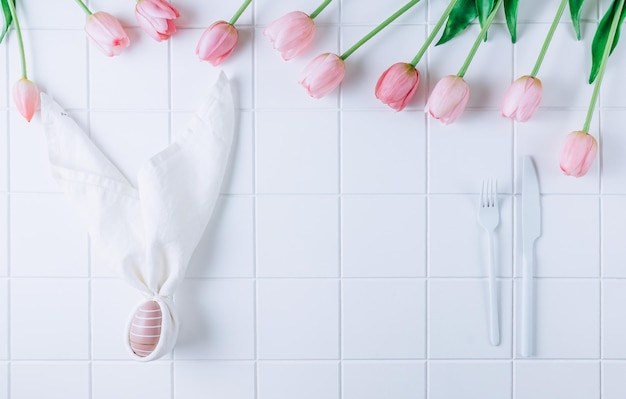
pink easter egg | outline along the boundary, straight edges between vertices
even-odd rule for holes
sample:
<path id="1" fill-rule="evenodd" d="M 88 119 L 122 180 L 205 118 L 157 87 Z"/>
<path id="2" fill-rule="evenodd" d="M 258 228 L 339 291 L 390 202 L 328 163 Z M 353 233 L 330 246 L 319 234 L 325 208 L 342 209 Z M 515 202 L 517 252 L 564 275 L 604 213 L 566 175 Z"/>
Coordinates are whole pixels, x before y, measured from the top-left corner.
<path id="1" fill-rule="evenodd" d="M 154 301 L 148 301 L 139 307 L 133 316 L 129 335 L 129 339 L 131 348 L 135 354 L 141 357 L 145 357 L 151 354 L 157 346 L 160 338 L 162 321 L 162 313 L 159 304 Z"/>

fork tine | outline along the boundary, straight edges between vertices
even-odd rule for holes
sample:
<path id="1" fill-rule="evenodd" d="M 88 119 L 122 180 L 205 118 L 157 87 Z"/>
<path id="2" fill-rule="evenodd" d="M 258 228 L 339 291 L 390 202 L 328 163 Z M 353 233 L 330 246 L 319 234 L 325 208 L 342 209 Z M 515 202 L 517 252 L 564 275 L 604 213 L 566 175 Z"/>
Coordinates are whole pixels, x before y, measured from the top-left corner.
<path id="1" fill-rule="evenodd" d="M 498 205 L 497 202 L 497 179 L 494 179 L 494 184 L 493 199 L 494 207 Z"/>
<path id="2" fill-rule="evenodd" d="M 485 188 L 486 184 L 484 179 L 482 182 L 480 198 L 480 205 L 481 207 L 485 207 Z"/>

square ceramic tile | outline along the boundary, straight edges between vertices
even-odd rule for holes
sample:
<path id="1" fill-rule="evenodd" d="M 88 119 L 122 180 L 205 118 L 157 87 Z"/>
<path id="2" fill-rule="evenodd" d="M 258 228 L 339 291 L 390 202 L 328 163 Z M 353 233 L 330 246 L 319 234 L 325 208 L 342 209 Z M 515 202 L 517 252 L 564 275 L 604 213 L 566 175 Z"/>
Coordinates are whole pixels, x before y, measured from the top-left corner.
<path id="1" fill-rule="evenodd" d="M 203 392 L 219 398 L 255 399 L 255 366 L 253 362 L 219 362 L 197 361 L 188 362 L 180 361 L 174 366 L 174 398 L 179 399 L 198 399 L 198 393 Z"/>
<path id="2" fill-rule="evenodd" d="M 545 35 L 549 28 L 549 24 L 553 20 L 558 7 L 558 3 L 547 3 L 541 0 L 527 0 L 518 4 L 518 27 L 520 22 L 542 22 L 547 23 L 534 26 L 525 26 L 520 30 L 524 35 L 527 30 L 543 30 Z M 581 14 L 581 20 L 591 21 L 597 21 L 597 4 L 594 2 L 584 2 Z M 570 12 L 567 8 L 561 18 L 561 24 L 565 27 L 569 27 L 574 35 L 574 31 L 571 22 Z M 587 31 L 582 34 L 593 34 L 593 32 Z M 524 37 L 522 35 L 520 39 Z"/>
<path id="3" fill-rule="evenodd" d="M 255 350 L 254 285 L 251 280 L 186 280 L 180 288 L 176 297 L 181 321 L 181 328 L 175 353 L 176 359 L 253 359 Z"/>
<path id="4" fill-rule="evenodd" d="M 288 280 L 260 280 L 257 284 L 257 321 L 258 359 L 337 359 L 339 355 L 339 286 L 338 281 L 306 279 Z"/>
<path id="5" fill-rule="evenodd" d="M 256 145 L 257 193 L 338 193 L 338 188 L 339 138 L 338 140 L 339 121 L 338 112 L 303 112 L 260 112 L 256 114 Z M 297 129 L 293 128 L 302 125 Z"/>
<path id="6" fill-rule="evenodd" d="M 558 397 L 573 399 L 600 399 L 600 366 L 598 362 L 553 362 L 531 361 L 516 362 L 514 373 L 515 399 L 546 399 Z"/>
<path id="7" fill-rule="evenodd" d="M 92 379 L 93 393 L 92 398 L 97 399 L 115 398 L 124 399 L 131 399 L 140 397 L 158 399 L 167 399 L 171 398 L 172 384 L 172 376 L 171 365 L 165 362 L 154 362 L 147 364 L 143 364 L 135 362 L 120 363 L 96 362 L 93 366 L 93 375 Z"/>
<path id="8" fill-rule="evenodd" d="M 529 122 L 517 124 L 516 129 L 516 156 L 515 161 L 516 179 L 516 192 L 521 193 L 523 162 L 523 156 L 527 155 L 532 157 L 540 185 L 540 190 L 543 194 L 550 193 L 568 194 L 581 193 L 590 194 L 599 192 L 599 160 L 595 161 L 586 175 L 580 178 L 565 176 L 560 167 L 560 158 L 564 140 L 570 132 L 581 129 L 585 119 L 586 111 L 582 110 L 545 109 L 539 111 Z M 590 132 L 598 141 L 600 148 L 603 148 L 603 142 L 598 134 L 598 113 L 596 113 L 591 125 Z"/>
<path id="9" fill-rule="evenodd" d="M 600 93 L 600 99 L 602 107 L 622 107 L 626 106 L 626 102 L 618 89 L 619 85 L 614 83 L 621 81 L 620 74 L 626 64 L 623 58 L 624 54 L 624 50 L 618 46 L 613 53 L 615 56 L 609 58 L 604 75 L 602 89 Z M 590 30 L 590 33 L 595 34 L 594 24 Z M 589 74 L 589 68 L 585 71 Z"/>
<path id="10" fill-rule="evenodd" d="M 9 364 L 7 363 L 0 363 L 0 380 L 3 380 L 8 382 L 10 378 L 9 371 Z M 8 383 L 4 385 L 6 386 L 1 387 L 0 390 L 0 399 L 9 399 L 9 385 Z"/>
<path id="11" fill-rule="evenodd" d="M 119 278 L 113 279 L 93 279 L 91 289 L 91 350 L 92 358 L 100 360 L 105 359 L 129 360 L 130 357 L 124 344 L 124 336 L 129 318 L 136 307 L 145 300 L 141 293 Z"/>
<path id="12" fill-rule="evenodd" d="M 28 68 L 29 78 L 36 83 L 40 90 L 52 96 L 63 108 L 72 109 L 78 108 L 83 109 L 87 107 L 87 68 L 85 67 L 87 58 L 87 40 L 84 30 L 71 31 L 67 30 L 35 30 L 28 32 L 29 41 L 27 49 L 32 55 L 28 60 L 45 60 L 45 62 L 28 62 Z M 20 65 L 20 57 L 11 57 L 11 71 L 14 78 L 10 81 L 17 81 L 19 77 Z M 16 55 L 19 51 L 16 36 L 11 34 L 10 53 Z M 78 7 L 66 7 L 73 9 Z M 63 43 L 62 47 L 58 43 Z"/>
<path id="13" fill-rule="evenodd" d="M 429 283 L 428 296 L 428 317 L 429 357 L 436 359 L 460 359 L 473 358 L 477 359 L 486 358 L 490 359 L 507 358 L 511 357 L 512 337 L 512 290 L 510 280 L 500 281 L 498 285 L 501 342 L 499 346 L 491 346 L 489 332 L 489 317 L 488 284 L 486 279 L 431 279 Z"/>
<path id="14" fill-rule="evenodd" d="M 9 331 L 10 327 L 9 320 L 9 282 L 5 279 L 0 279 L 0 359 L 4 360 L 9 358 Z"/>
<path id="15" fill-rule="evenodd" d="M 89 351 L 88 294 L 88 281 L 80 279 L 15 279 L 11 281 L 10 317 L 11 355 L 12 359 L 87 359 Z"/>
<path id="16" fill-rule="evenodd" d="M 409 359 L 425 357 L 426 329 L 426 286 L 424 280 L 403 280 L 355 279 L 353 280 L 344 280 L 342 287 L 342 350 L 344 359 Z"/>
<path id="17" fill-rule="evenodd" d="M 258 379 L 259 383 L 258 394 L 259 399 L 291 399 L 295 398 L 304 399 L 340 399 L 339 364 L 336 362 L 260 362 L 258 368 Z"/>
<path id="18" fill-rule="evenodd" d="M 429 22 L 432 26 L 437 22 L 449 3 L 435 0 L 430 0 L 428 7 L 428 16 Z M 505 30 L 505 26 L 502 26 L 505 20 L 504 14 L 502 9 L 498 10 L 498 11 L 494 20 L 493 28 L 490 28 L 489 32 L 497 32 L 492 34 L 504 35 L 508 34 L 508 30 Z M 477 23 L 479 22 L 476 19 L 472 22 Z M 521 18 L 518 14 L 518 22 Z M 526 0 L 529 1 L 535 1 L 533 0 Z M 487 36 L 490 37 L 490 34 Z M 472 33 L 472 35 L 476 35 Z"/>
<path id="19" fill-rule="evenodd" d="M 311 60 L 320 54 L 328 52 L 337 52 L 338 46 L 338 28 L 330 26 L 317 26 L 316 31 L 316 39 L 306 51 L 295 59 L 285 62 L 277 51 L 273 49 L 269 39 L 262 34 L 262 29 L 256 29 L 254 49 L 255 59 L 255 91 L 254 89 L 255 103 L 256 108 L 287 109 L 295 108 L 302 109 L 337 108 L 340 89 L 336 89 L 321 99 L 310 98 L 305 89 L 298 83 L 302 76 L 302 71 Z"/>
<path id="20" fill-rule="evenodd" d="M 494 107 L 498 108 L 485 111 L 485 115 L 495 119 L 502 119 L 499 109 L 501 105 L 503 97 L 511 82 L 511 74 L 513 63 L 513 50 L 510 37 L 504 25 L 493 25 L 489 32 L 488 41 L 481 44 L 474 57 L 464 77 L 470 88 L 469 108 L 480 107 Z M 439 80 L 445 76 L 457 74 L 480 31 L 478 24 L 471 24 L 466 31 L 454 39 L 440 46 L 431 47 L 428 56 L 429 82 L 430 92 Z M 507 123 L 494 125 L 481 118 L 483 129 L 472 128 L 471 132 L 476 133 L 482 130 L 488 130 L 494 134 L 503 135 L 506 131 L 503 125 L 508 125 Z M 463 127 L 466 133 L 470 131 L 467 124 L 470 118 L 466 111 L 453 126 Z M 441 123 L 433 119 L 431 126 Z M 470 134 L 466 137 L 475 137 L 475 134 Z M 490 125 L 489 129 L 483 128 Z"/>
<path id="21" fill-rule="evenodd" d="M 581 41 L 577 41 L 571 24 L 563 23 L 558 26 L 549 49 L 545 57 L 537 76 L 543 83 L 543 97 L 541 103 L 541 107 L 533 119 L 545 112 L 544 107 L 580 107 L 587 108 L 594 86 L 587 84 L 591 65 L 591 59 L 589 53 L 595 30 L 594 25 L 582 22 L 581 29 L 584 33 Z M 530 74 L 540 50 L 547 31 L 547 26 L 541 25 L 544 29 L 534 28 L 528 28 L 524 33 L 523 39 L 516 44 L 516 77 Z M 573 130 L 580 130 L 585 119 L 579 122 L 580 126 Z M 576 65 L 576 68 L 568 68 L 564 65 Z M 546 132 L 553 131 L 544 127 L 541 131 Z"/>
<path id="22" fill-rule="evenodd" d="M 600 355 L 600 287 L 598 281 L 577 279 L 535 279 L 534 289 L 535 299 L 534 307 L 535 311 L 535 345 L 534 352 L 536 358 L 553 359 L 597 359 Z M 516 293 L 516 330 L 521 331 L 521 280 L 517 280 L 515 285 Z M 519 341 L 516 345 L 516 353 L 519 354 Z"/>
<path id="23" fill-rule="evenodd" d="M 67 3 L 63 0 L 39 0 L 41 1 L 22 2 L 17 7 L 18 16 L 22 29 L 27 28 L 30 32 L 31 28 L 43 28 L 49 31 L 53 29 L 82 29 L 86 20 L 85 13 L 77 6 L 67 7 Z"/>
<path id="24" fill-rule="evenodd" d="M 626 281 L 620 280 L 606 280 L 602 282 L 602 326 L 601 330 L 602 334 L 601 340 L 602 346 L 602 357 L 612 359 L 626 359 L 626 343 L 623 338 L 626 331 L 626 323 L 624 317 L 624 309 L 623 305 L 626 298 Z"/>
<path id="25" fill-rule="evenodd" d="M 171 39 L 172 44 L 171 59 L 171 103 L 173 108 L 177 110 L 194 110 L 199 107 L 202 101 L 208 94 L 214 82 L 222 70 L 227 75 L 231 82 L 236 108 L 251 108 L 253 95 L 252 86 L 252 78 L 253 74 L 252 63 L 253 45 L 254 41 L 252 29 L 238 27 L 239 35 L 237 46 L 231 55 L 218 67 L 214 67 L 207 62 L 201 60 L 196 54 L 195 49 L 204 29 L 180 29 Z M 207 21 L 207 27 L 214 21 Z"/>
<path id="26" fill-rule="evenodd" d="M 86 277 L 88 273 L 88 237 L 85 228 L 79 219 L 72 206 L 65 196 L 58 194 L 12 194 L 11 199 L 11 272 L 13 276 L 52 277 Z"/>
<path id="27" fill-rule="evenodd" d="M 95 109 L 133 109 L 137 110 L 152 109 L 168 109 L 168 47 L 154 45 L 153 39 L 144 34 L 140 28 L 125 28 L 133 45 L 129 47 L 118 57 L 107 57 L 90 44 L 89 51 L 89 72 L 90 108 Z"/>
<path id="28" fill-rule="evenodd" d="M 2 110 L 3 105 L 0 105 L 0 193 L 8 191 L 9 163 L 8 141 L 9 131 L 8 126 L 9 114 L 6 110 Z M 0 78 L 0 93 L 3 89 L 2 84 L 4 80 Z M 0 104 L 4 100 L 0 97 Z M 0 58 L 0 64 L 3 62 Z M 4 88 L 5 92 L 8 89 Z"/>
<path id="29" fill-rule="evenodd" d="M 380 23 L 409 2 L 403 0 L 390 0 L 385 2 L 368 4 L 368 7 L 363 7 L 361 3 L 345 0 L 341 0 L 341 20 L 342 24 L 373 25 L 372 28 Z M 397 24 L 417 24 L 424 23 L 427 13 L 428 1 L 420 1 L 413 7 L 395 21 Z M 387 29 L 392 29 L 395 27 L 390 27 Z"/>
<path id="30" fill-rule="evenodd" d="M 7 194 L 0 193 L 0 276 L 8 276 L 9 255 L 8 252 L 9 244 L 9 225 L 8 221 L 9 213 L 9 198 Z"/>
<path id="31" fill-rule="evenodd" d="M 440 362 L 436 361 L 429 364 L 429 399 L 473 399 L 477 398 L 486 399 L 502 399 L 511 398 L 512 366 L 510 362 Z"/>
<path id="32" fill-rule="evenodd" d="M 133 26 L 137 26 L 138 24 L 134 15 L 134 7 L 129 5 L 123 0 L 89 0 L 89 6 L 93 12 L 100 11 L 108 12 L 118 18 L 124 27 Z M 131 39 L 131 45 L 137 45 L 137 43 Z"/>
<path id="33" fill-rule="evenodd" d="M 342 190 L 346 193 L 424 193 L 426 184 L 426 144 L 424 115 L 420 112 L 408 112 L 395 113 L 386 111 L 362 112 L 344 112 L 342 116 Z"/>
<path id="34" fill-rule="evenodd" d="M 51 397 L 66 398 L 84 398 L 89 397 L 90 393 L 89 374 L 89 364 L 82 362 L 44 362 L 46 363 L 32 362 L 24 363 L 18 362 L 14 362 L 11 366 L 10 386 L 12 399 L 26 399 Z"/>
<path id="35" fill-rule="evenodd" d="M 10 127 L 9 131 L 10 139 L 10 190 L 16 192 L 60 192 L 61 190 L 57 183 L 53 178 L 48 157 L 48 151 L 43 129 L 37 113 L 30 124 L 15 110 L 11 110 L 10 115 Z M 82 112 L 67 112 L 84 131 L 88 132 L 87 114 Z"/>
<path id="36" fill-rule="evenodd" d="M 297 3 L 287 2 L 278 2 L 271 0 L 259 0 L 255 2 L 255 18 L 256 24 L 267 25 L 289 12 L 296 11 L 300 11 L 310 15 L 323 2 L 316 0 L 304 0 Z M 339 21 L 340 7 L 340 1 L 332 1 L 315 19 L 316 25 L 323 25 L 331 23 L 336 23 Z"/>
<path id="37" fill-rule="evenodd" d="M 189 263 L 189 267 L 186 273 L 186 277 L 254 277 L 254 200 L 249 197 L 227 196 L 220 196 L 208 225 Z"/>
<path id="38" fill-rule="evenodd" d="M 598 277 L 600 273 L 600 258 L 599 203 L 598 198 L 587 196 L 541 196 L 541 236 L 535 241 L 535 276 L 542 277 Z M 517 237 L 516 266 L 516 276 L 521 277 L 523 265 L 523 253 L 521 233 Z M 517 200 L 517 220 L 521 226 L 521 200 Z M 582 208 L 586 212 L 579 212 Z"/>
<path id="39" fill-rule="evenodd" d="M 0 93 L 4 93 L 0 97 L 0 109 L 8 108 L 10 97 L 10 93 L 9 88 L 13 85 L 9 84 L 15 80 L 19 79 L 19 75 L 9 75 L 8 70 L 8 46 L 4 46 L 0 51 L 0 63 L 3 67 L 5 72 L 0 75 Z M 4 112 L 1 112 L 0 115 L 4 115 Z M 0 118 L 4 119 L 4 116 L 0 116 Z M 0 137 L 4 135 L 4 133 L 1 134 Z"/>
<path id="40" fill-rule="evenodd" d="M 339 251 L 338 247 L 339 235 L 338 229 L 339 221 L 338 217 L 339 207 L 337 198 L 332 196 L 265 196 L 257 198 L 257 216 L 256 225 L 257 275 L 263 277 L 336 277 L 339 273 Z"/>
<path id="41" fill-rule="evenodd" d="M 156 112 L 111 112 L 99 111 L 91 113 L 91 136 L 93 141 L 104 154 L 124 175 L 130 183 L 136 186 L 138 172 L 145 162 L 168 146 L 169 134 L 168 117 L 166 113 Z"/>
<path id="42" fill-rule="evenodd" d="M 471 195 L 455 196 L 444 195 L 440 196 L 431 196 L 429 202 L 429 224 L 428 228 L 429 252 L 429 276 L 446 277 L 487 276 L 489 268 L 489 255 L 488 236 L 478 219 L 478 207 L 480 200 L 480 195 Z M 513 234 L 512 201 L 511 196 L 505 194 L 498 196 L 500 208 L 500 223 L 495 231 L 494 240 L 496 255 L 496 271 L 498 276 L 510 277 L 512 273 L 512 242 Z"/>
<path id="43" fill-rule="evenodd" d="M 342 200 L 342 274 L 346 277 L 416 277 L 425 276 L 426 262 L 426 202 L 424 197 L 410 196 L 345 196 Z"/>
<path id="44" fill-rule="evenodd" d="M 601 250 L 602 272 L 602 277 L 626 277 L 626 268 L 623 267 L 626 263 L 626 246 L 623 246 L 622 237 L 626 236 L 626 206 L 626 197 L 620 196 L 604 196 L 601 201 Z"/>
<path id="45" fill-rule="evenodd" d="M 602 169 L 602 193 L 607 194 L 626 194 L 626 179 L 620 171 L 626 167 L 623 155 L 626 145 L 626 141 L 620 131 L 623 124 L 623 110 L 617 109 L 603 109 L 601 113 L 600 129 L 601 133 L 602 145 L 599 150 L 599 163 Z M 607 84 L 607 88 L 613 85 Z"/>
<path id="46" fill-rule="evenodd" d="M 181 15 L 177 22 L 177 26 L 186 27 L 190 27 L 205 28 L 209 26 L 214 22 L 221 20 L 229 21 L 240 6 L 240 2 L 235 2 L 229 1 L 212 4 L 208 6 L 199 6 L 195 0 L 172 0 L 172 4 L 178 9 Z M 252 23 L 253 10 L 255 7 L 255 2 L 252 3 L 241 16 L 236 25 L 247 25 Z"/>
<path id="47" fill-rule="evenodd" d="M 406 399 L 425 399 L 426 386 L 425 375 L 426 368 L 424 362 L 396 361 L 377 362 L 353 361 L 344 361 L 342 369 L 342 398 L 347 399 L 376 399 L 383 398 Z"/>
<path id="48" fill-rule="evenodd" d="M 512 124 L 506 119 L 501 117 L 498 112 L 466 110 L 460 120 L 450 125 L 444 125 L 434 120 L 430 122 L 429 147 L 429 188 L 431 193 L 479 193 L 483 179 L 498 179 L 498 192 L 509 194 L 512 190 L 512 167 L 511 152 L 513 145 Z"/>
<path id="49" fill-rule="evenodd" d="M 381 74 L 394 64 L 398 62 L 410 63 L 426 37 L 425 25 L 408 25 L 406 26 L 392 26 L 384 30 L 368 43 L 351 55 L 346 62 L 346 76 L 343 83 L 342 98 L 342 105 L 343 109 L 362 108 L 382 108 L 389 112 L 388 119 L 393 118 L 394 111 L 375 97 L 376 84 Z M 427 92 L 428 72 L 426 66 L 426 56 L 418 66 L 420 74 L 420 83 L 414 97 L 407 105 L 407 109 L 424 107 Z M 355 43 L 371 30 L 372 26 L 358 26 L 342 28 L 342 47 L 345 51 L 350 45 Z M 408 37 L 412 38 L 412 45 L 408 45 L 404 39 Z M 422 120 L 422 114 L 412 115 L 416 119 Z"/>
<path id="50" fill-rule="evenodd" d="M 623 377 L 626 372 L 626 362 L 604 361 L 602 364 L 602 398 L 607 399 L 621 399 L 626 389 L 626 381 Z"/>

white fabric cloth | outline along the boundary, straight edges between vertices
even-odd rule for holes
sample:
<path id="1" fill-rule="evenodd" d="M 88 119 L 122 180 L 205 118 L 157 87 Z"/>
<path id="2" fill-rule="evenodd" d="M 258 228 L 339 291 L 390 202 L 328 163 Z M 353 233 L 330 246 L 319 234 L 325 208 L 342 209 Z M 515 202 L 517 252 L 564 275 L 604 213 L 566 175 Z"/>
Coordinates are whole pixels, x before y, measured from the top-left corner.
<path id="1" fill-rule="evenodd" d="M 228 79 L 222 72 L 211 92 L 178 140 L 146 162 L 138 172 L 137 187 L 132 186 L 123 175 L 55 101 L 45 94 L 41 96 L 41 109 L 52 172 L 86 225 L 94 248 L 99 251 L 126 281 L 145 295 L 147 300 L 156 300 L 161 307 L 163 317 L 160 341 L 150 356 L 141 357 L 134 354 L 128 341 L 128 327 L 124 342 L 130 353 L 136 360 L 145 361 L 156 359 L 170 352 L 176 341 L 179 322 L 172 298 L 178 285 L 183 278 L 189 261 L 209 221 L 219 194 L 231 150 L 234 132 L 234 103 Z"/>

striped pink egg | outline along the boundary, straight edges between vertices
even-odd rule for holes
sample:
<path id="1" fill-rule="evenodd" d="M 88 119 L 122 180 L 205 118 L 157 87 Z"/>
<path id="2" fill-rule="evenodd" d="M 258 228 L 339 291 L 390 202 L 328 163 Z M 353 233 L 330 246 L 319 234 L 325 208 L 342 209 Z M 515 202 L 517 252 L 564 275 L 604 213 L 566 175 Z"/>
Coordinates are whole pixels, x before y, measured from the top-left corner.
<path id="1" fill-rule="evenodd" d="M 129 338 L 131 348 L 136 355 L 143 357 L 150 355 L 156 347 L 160 339 L 162 320 L 162 313 L 159 304 L 154 301 L 149 301 L 141 305 L 135 313 L 132 319 L 131 324 Z"/>

